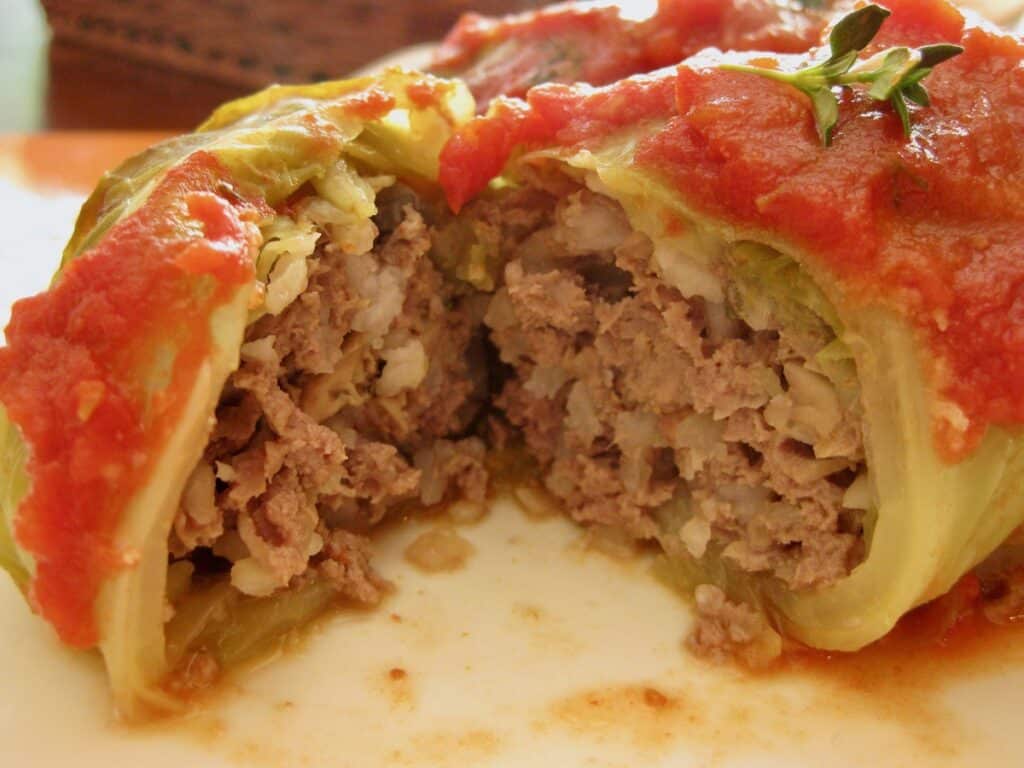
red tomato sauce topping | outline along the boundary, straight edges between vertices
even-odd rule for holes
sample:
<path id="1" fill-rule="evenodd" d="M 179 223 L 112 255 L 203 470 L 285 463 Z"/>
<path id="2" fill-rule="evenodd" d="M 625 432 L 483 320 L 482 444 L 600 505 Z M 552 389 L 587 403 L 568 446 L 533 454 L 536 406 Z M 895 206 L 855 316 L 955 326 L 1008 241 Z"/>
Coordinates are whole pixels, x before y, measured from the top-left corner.
<path id="1" fill-rule="evenodd" d="M 549 82 L 604 84 L 673 64 L 707 46 L 736 50 L 804 51 L 817 42 L 824 18 L 813 12 L 796 12 L 773 0 L 660 0 L 655 14 L 643 20 L 623 19 L 615 7 L 589 7 L 568 3 L 496 19 L 473 14 L 464 15 L 443 42 L 434 59 L 433 68 L 440 73 L 464 78 L 483 108 L 498 95 L 523 96 L 532 85 Z"/>
<path id="2" fill-rule="evenodd" d="M 411 84 L 406 87 L 406 94 L 413 104 L 421 108 L 427 108 L 434 107 L 440 104 L 446 91 L 446 86 L 442 81 L 425 79 L 418 82 Z"/>
<path id="3" fill-rule="evenodd" d="M 882 301 L 912 322 L 927 343 L 932 358 L 924 361 L 938 389 L 962 412 L 935 418 L 936 446 L 952 462 L 968 454 L 990 425 L 1024 424 L 1024 145 L 1024 47 L 1018 39 L 965 23 L 957 10 L 941 0 L 889 0 L 892 13 L 873 48 L 959 41 L 965 53 L 938 66 L 925 82 L 933 104 L 927 108 L 911 108 L 912 132 L 908 139 L 890 105 L 871 100 L 862 92 L 844 92 L 833 145 L 825 149 L 817 139 L 809 99 L 795 88 L 749 74 L 723 71 L 715 66 L 725 59 L 795 67 L 827 57 L 826 51 L 799 57 L 707 53 L 683 63 L 676 71 L 627 80 L 605 88 L 550 86 L 533 89 L 525 102 L 501 102 L 488 117 L 478 118 L 452 139 L 442 155 L 441 180 L 455 210 L 493 178 L 517 150 L 548 146 L 599 149 L 608 136 L 638 122 L 658 120 L 654 127 L 635 129 L 640 139 L 633 163 L 672 184 L 690 207 L 752 232 L 764 231 L 799 248 L 834 275 L 850 300 Z M 610 108 L 619 98 L 622 112 Z"/>
<path id="4" fill-rule="evenodd" d="M 97 246 L 65 266 L 50 291 L 15 303 L 6 333 L 7 346 L 0 349 L 0 399 L 29 447 L 27 471 L 33 481 L 14 522 L 16 540 L 37 562 L 29 596 L 35 608 L 54 625 L 63 641 L 86 648 L 98 642 L 94 602 L 103 579 L 120 568 L 131 567 L 140 555 L 116 548 L 114 536 L 124 510 L 151 473 L 160 448 L 179 421 L 198 370 L 211 347 L 210 315 L 253 279 L 254 219 L 259 209 L 230 191 L 226 171 L 212 155 L 198 151 L 166 175 L 143 206 L 113 227 Z"/>

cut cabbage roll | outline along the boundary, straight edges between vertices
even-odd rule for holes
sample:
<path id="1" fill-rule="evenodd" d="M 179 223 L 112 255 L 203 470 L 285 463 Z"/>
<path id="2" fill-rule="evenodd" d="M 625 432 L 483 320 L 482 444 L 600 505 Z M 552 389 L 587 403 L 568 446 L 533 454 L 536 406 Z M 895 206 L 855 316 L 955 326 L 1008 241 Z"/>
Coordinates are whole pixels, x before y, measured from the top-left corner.
<path id="1" fill-rule="evenodd" d="M 531 86 L 551 82 L 603 85 L 634 74 L 673 64 L 709 45 L 726 50 L 767 50 L 781 52 L 803 52 L 816 43 L 826 17 L 813 7 L 799 8 L 779 0 L 659 0 L 651 13 L 641 18 L 630 17 L 628 4 L 602 3 L 560 3 L 534 11 L 494 18 L 472 13 L 462 16 L 435 54 L 432 68 L 437 74 L 464 79 L 483 110 L 498 95 L 523 96 Z"/>
<path id="2" fill-rule="evenodd" d="M 1016 329 L 1021 278 L 1021 42 L 971 22 L 939 0 L 899 0 L 877 45 L 959 42 L 966 50 L 928 77 L 932 106 L 913 110 L 909 138 L 898 115 L 860 91 L 843 93 L 831 148 L 821 145 L 808 97 L 784 83 L 718 68 L 723 63 L 795 68 L 825 55 L 704 53 L 676 67 L 599 88 L 545 85 L 523 101 L 501 98 L 480 119 L 465 84 L 396 70 L 376 78 L 269 90 L 223 107 L 195 133 L 155 147 L 105 177 L 85 205 L 50 291 L 15 304 L 0 362 L 0 562 L 65 643 L 102 650 L 118 711 L 127 719 L 166 709 L 341 600 L 374 605 L 389 586 L 371 567 L 368 535 L 379 522 L 455 499 L 482 505 L 488 490 L 487 449 L 522 441 L 547 494 L 597 534 L 661 544 L 667 576 L 697 598 L 696 648 L 761 663 L 778 656 L 785 636 L 821 649 L 855 650 L 885 634 L 905 611 L 945 591 L 1023 522 L 1024 339 Z M 536 487 L 520 499 L 548 505 Z"/>
<path id="3" fill-rule="evenodd" d="M 435 180 L 439 150 L 454 125 L 473 114 L 473 101 L 462 84 L 394 71 L 382 77 L 304 87 L 276 87 L 221 108 L 195 133 L 157 146 L 108 174 L 86 203 L 49 292 L 16 303 L 0 358 L 0 510 L 0 562 L 24 589 L 31 604 L 71 646 L 101 648 L 119 710 L 126 718 L 176 705 L 173 695 L 203 686 L 224 668 L 261 651 L 284 631 L 305 623 L 339 598 L 373 605 L 387 585 L 369 566 L 365 531 L 408 504 L 432 505 L 453 492 L 479 504 L 486 489 L 482 442 L 468 430 L 487 394 L 480 328 L 484 305 L 470 284 L 446 279 L 431 258 L 430 221 L 443 207 Z"/>
<path id="4" fill-rule="evenodd" d="M 739 64 L 791 72 L 828 58 L 827 48 L 802 56 L 703 52 L 677 67 L 603 87 L 541 85 L 523 101 L 497 100 L 487 114 L 460 130 L 443 152 L 441 177 L 456 209 L 494 175 L 551 196 L 552 217 L 509 260 L 484 320 L 501 359 L 513 370 L 496 401 L 540 463 L 544 485 L 578 521 L 662 546 L 669 578 L 695 593 L 700 621 L 691 642 L 709 654 L 736 653 L 757 664 L 778 656 L 784 636 L 817 648 L 852 652 L 885 635 L 904 613 L 948 590 L 1024 521 L 1024 338 L 1019 327 L 1024 285 L 1024 189 L 1022 43 L 939 2 L 892 1 L 892 12 L 865 58 L 888 46 L 957 43 L 965 50 L 929 75 L 930 107 L 911 107 L 908 136 L 896 111 L 859 88 L 842 92 L 831 146 L 822 146 L 810 98 L 789 84 L 720 67 Z"/>

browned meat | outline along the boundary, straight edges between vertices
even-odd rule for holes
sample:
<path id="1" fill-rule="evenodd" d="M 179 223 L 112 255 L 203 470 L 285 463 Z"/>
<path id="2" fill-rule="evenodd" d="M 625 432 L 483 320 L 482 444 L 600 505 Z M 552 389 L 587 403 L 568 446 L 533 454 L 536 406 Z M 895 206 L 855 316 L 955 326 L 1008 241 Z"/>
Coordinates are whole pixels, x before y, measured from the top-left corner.
<path id="1" fill-rule="evenodd" d="M 469 349 L 478 342 L 481 308 L 469 295 L 456 296 L 428 256 L 432 243 L 427 225 L 414 206 L 405 205 L 391 232 L 369 253 L 344 253 L 324 236 L 309 264 L 308 287 L 278 315 L 265 315 L 248 328 L 240 366 L 226 386 L 206 454 L 191 478 L 174 526 L 171 549 L 178 558 L 201 546 L 232 562 L 232 583 L 246 594 L 265 595 L 304 575 L 311 564 L 346 596 L 364 602 L 376 602 L 383 584 L 370 568 L 367 542 L 359 536 L 401 504 L 421 496 L 441 500 L 450 485 L 468 498 L 483 499 L 487 483 L 480 440 L 446 440 L 465 431 L 481 406 L 487 380 Z M 413 456 L 437 454 L 425 486 L 423 470 L 413 466 Z"/>
<path id="2" fill-rule="evenodd" d="M 402 275 L 405 300 L 389 331 L 393 349 L 383 354 L 385 368 L 375 385 L 376 398 L 352 403 L 341 410 L 335 424 L 341 423 L 399 446 L 405 451 L 412 452 L 438 438 L 465 430 L 482 405 L 485 385 L 482 365 L 472 365 L 473 345 L 479 345 L 480 308 L 470 297 L 454 298 L 440 273 L 428 257 L 432 240 L 420 213 L 408 206 L 406 217 L 383 246 L 373 256 L 375 267 L 395 270 Z M 415 387 L 400 386 L 402 372 L 415 367 L 420 359 L 427 363 Z M 455 302 L 453 307 L 446 306 L 446 300 Z"/>
<path id="3" fill-rule="evenodd" d="M 623 212 L 609 200 L 584 190 L 561 198 L 552 227 L 533 234 L 527 243 L 543 240 L 548 247 L 539 258 L 535 250 L 516 255 L 505 268 L 505 285 L 496 293 L 485 319 L 502 359 L 516 371 L 496 401 L 511 423 L 522 428 L 529 451 L 543 464 L 545 484 L 579 521 L 621 528 L 638 538 L 658 538 L 672 554 L 701 558 L 710 550 L 741 571 L 771 573 L 796 589 L 832 582 L 848 573 L 863 554 L 856 511 L 842 508 L 845 487 L 861 469 L 863 454 L 855 417 L 843 418 L 838 405 L 827 435 L 810 435 L 811 446 L 770 425 L 790 418 L 796 384 L 814 388 L 820 377 L 804 367 L 806 360 L 774 329 L 754 331 L 730 315 L 719 299 L 687 298 L 654 272 L 651 241 L 631 231 Z"/>
<path id="4" fill-rule="evenodd" d="M 782 651 L 782 638 L 770 627 L 763 613 L 747 605 L 729 600 L 721 589 L 704 583 L 695 589 L 695 602 L 697 611 L 696 624 L 688 639 L 689 647 L 698 654 L 719 661 L 737 657 L 753 669 L 766 666 L 778 658 Z"/>
<path id="5" fill-rule="evenodd" d="M 342 594 L 351 599 L 364 604 L 376 604 L 381 599 L 381 594 L 388 586 L 373 570 L 370 564 L 370 549 L 368 539 L 342 530 L 327 531 L 325 527 L 322 531 L 324 544 L 318 569 L 338 590 Z"/>
<path id="6" fill-rule="evenodd" d="M 224 391 L 206 453 L 188 483 L 171 537 L 172 553 L 181 558 L 203 546 L 230 562 L 232 583 L 245 594 L 263 595 L 310 578 L 325 579 L 349 599 L 374 604 L 388 585 L 372 570 L 366 533 L 394 511 L 461 499 L 464 519 L 480 519 L 489 483 L 482 433 L 503 449 L 517 428 L 540 468 L 544 487 L 576 518 L 629 547 L 633 540 L 657 540 L 671 559 L 714 557 L 734 572 L 769 574 L 797 590 L 840 580 L 864 557 L 861 510 L 845 507 L 851 484 L 863 479 L 863 450 L 856 405 L 843 402 L 814 358 L 831 340 L 826 331 L 782 328 L 767 320 L 756 329 L 739 320 L 718 263 L 710 261 L 685 296 L 666 275 L 664 254 L 632 227 L 618 204 L 540 166 L 519 187 L 476 199 L 457 219 L 417 208 L 411 192 L 399 187 L 384 194 L 377 222 L 385 230 L 370 250 L 331 241 L 326 230 L 309 260 L 306 288 L 277 315 L 267 314 L 249 326 L 239 368 Z M 719 587 L 705 583 L 696 589 L 698 619 L 690 645 L 711 658 L 734 654 L 756 667 L 779 655 L 782 642 L 757 609 L 729 601 Z"/>
<path id="7" fill-rule="evenodd" d="M 423 473 L 420 488 L 420 500 L 425 505 L 431 505 L 442 501 L 450 490 L 454 490 L 458 497 L 481 503 L 487 495 L 488 477 L 484 464 L 486 448 L 482 440 L 472 437 L 457 441 L 437 440 L 429 447 L 418 451 L 414 458 L 415 465 Z"/>

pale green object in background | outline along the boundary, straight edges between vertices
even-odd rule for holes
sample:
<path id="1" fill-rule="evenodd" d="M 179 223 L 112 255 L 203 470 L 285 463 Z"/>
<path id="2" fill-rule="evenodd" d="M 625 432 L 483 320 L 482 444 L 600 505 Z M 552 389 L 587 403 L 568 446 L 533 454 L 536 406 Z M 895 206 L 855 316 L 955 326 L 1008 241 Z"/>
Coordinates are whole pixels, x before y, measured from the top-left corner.
<path id="1" fill-rule="evenodd" d="M 46 53 L 49 34 L 42 8 L 32 0 L 0 0 L 0 92 L 0 132 L 24 132 L 36 129 L 43 121 L 47 73 Z"/>

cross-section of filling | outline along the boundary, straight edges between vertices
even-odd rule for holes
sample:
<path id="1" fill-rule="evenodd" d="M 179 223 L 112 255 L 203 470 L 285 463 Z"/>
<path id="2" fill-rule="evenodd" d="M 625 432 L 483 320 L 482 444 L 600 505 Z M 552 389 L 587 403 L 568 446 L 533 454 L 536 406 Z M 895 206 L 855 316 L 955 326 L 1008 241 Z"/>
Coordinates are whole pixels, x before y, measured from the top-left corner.
<path id="1" fill-rule="evenodd" d="M 208 445 L 187 486 L 172 530 L 167 627 L 171 659 L 201 652 L 219 664 L 245 654 L 274 632 L 304 620 L 339 595 L 368 605 L 377 602 L 386 583 L 371 567 L 367 532 L 382 520 L 458 497 L 482 505 L 487 492 L 486 437 L 513 429 L 540 470 L 541 483 L 575 520 L 632 540 L 657 542 L 699 600 L 695 646 L 713 653 L 756 646 L 762 656 L 779 652 L 777 638 L 757 611 L 727 601 L 719 588 L 748 574 L 771 577 L 796 591 L 834 583 L 864 558 L 871 505 L 863 452 L 856 372 L 828 303 L 792 260 L 760 244 L 727 242 L 685 221 L 655 233 L 636 230 L 619 203 L 567 175 L 541 174 L 524 186 L 492 191 L 454 217 L 389 177 L 362 178 L 342 162 L 326 179 L 307 186 L 262 227 L 264 242 L 257 267 L 262 291 L 252 310 L 239 367 L 223 391 Z M 225 627 L 249 617 L 254 625 L 224 641 Z"/>
<path id="2" fill-rule="evenodd" d="M 727 244 L 692 223 L 676 223 L 676 233 L 655 238 L 634 230 L 619 203 L 581 186 L 552 198 L 553 215 L 510 260 L 484 320 L 502 361 L 514 369 L 495 403 L 523 433 L 529 452 L 543 466 L 543 483 L 576 520 L 661 544 L 675 573 L 690 589 L 699 586 L 712 562 L 730 584 L 746 574 L 768 575 L 795 591 L 831 584 L 846 576 L 865 556 L 865 514 L 871 503 L 865 467 L 856 375 L 852 359 L 836 336 L 836 322 L 827 301 L 789 258 L 756 243 Z M 778 653 L 779 641 L 758 612 L 726 601 L 719 587 L 706 583 L 697 591 L 700 622 L 692 640 L 699 650 L 717 653 L 753 643 Z"/>

